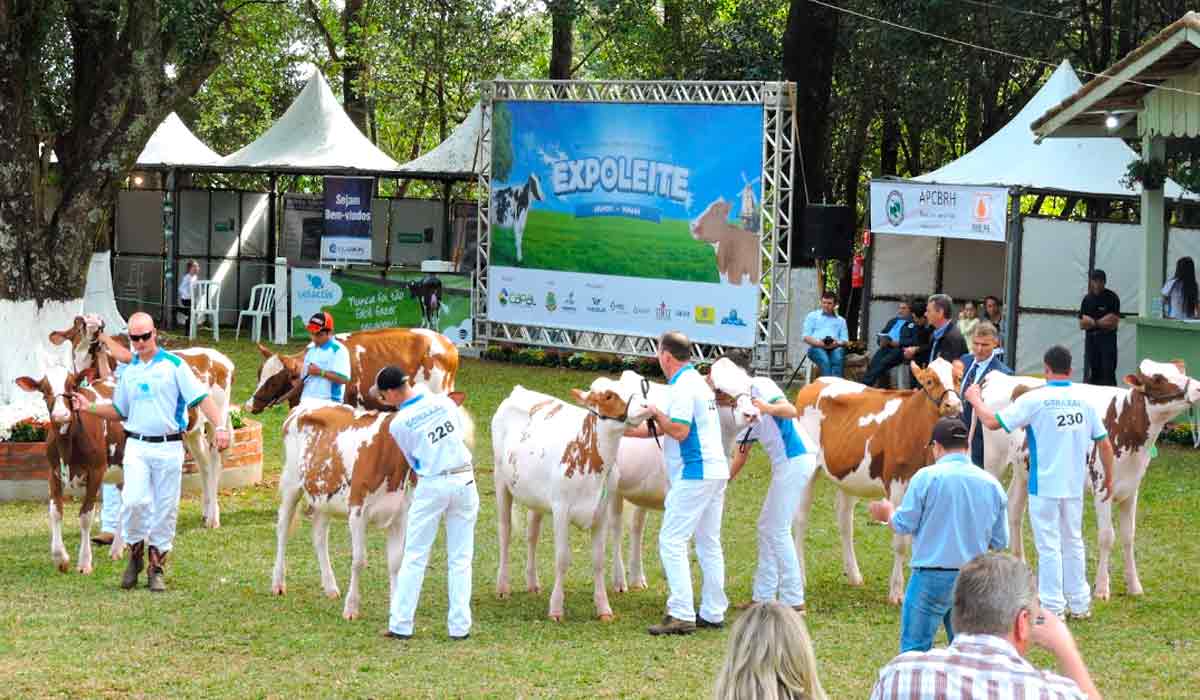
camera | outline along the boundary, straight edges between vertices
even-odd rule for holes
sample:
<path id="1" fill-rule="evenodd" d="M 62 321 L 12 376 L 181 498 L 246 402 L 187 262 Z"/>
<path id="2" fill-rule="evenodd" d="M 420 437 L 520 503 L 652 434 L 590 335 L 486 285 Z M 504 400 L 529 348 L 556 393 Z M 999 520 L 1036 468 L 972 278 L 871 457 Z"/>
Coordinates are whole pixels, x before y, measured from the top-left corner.
<path id="1" fill-rule="evenodd" d="M 829 345 L 831 345 L 835 343 L 835 339 L 831 336 L 827 336 L 823 339 L 823 343 L 828 346 Z"/>

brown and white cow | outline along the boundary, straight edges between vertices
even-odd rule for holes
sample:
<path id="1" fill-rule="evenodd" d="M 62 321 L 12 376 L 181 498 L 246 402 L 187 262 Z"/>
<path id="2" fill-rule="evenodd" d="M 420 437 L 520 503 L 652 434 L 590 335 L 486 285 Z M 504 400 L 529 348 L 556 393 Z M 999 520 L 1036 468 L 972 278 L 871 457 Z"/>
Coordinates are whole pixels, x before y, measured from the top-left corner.
<path id="1" fill-rule="evenodd" d="M 357 619 L 360 608 L 359 577 L 367 562 L 366 528 L 370 521 L 387 530 L 388 579 L 392 586 L 402 560 L 409 498 L 404 486 L 410 475 L 408 463 L 388 431 L 396 413 L 361 410 L 341 403 L 321 406 L 301 406 L 292 411 L 283 424 L 284 466 L 279 488 L 281 498 L 277 517 L 277 548 L 272 580 L 272 593 L 285 595 L 286 545 L 301 498 L 313 513 L 312 537 L 325 594 L 332 599 L 341 595 L 328 557 L 329 516 L 348 514 L 352 545 L 352 569 L 342 616 L 348 620 Z M 473 446 L 473 426 L 464 413 L 465 442 Z M 449 394 L 460 406 L 466 395 L 456 392 Z"/>
<path id="2" fill-rule="evenodd" d="M 425 329 L 388 328 L 342 333 L 335 336 L 348 350 L 351 362 L 351 380 L 344 393 L 343 403 L 376 410 L 391 410 L 370 396 L 377 374 L 384 366 L 395 365 L 401 367 L 409 377 L 412 385 L 426 385 L 434 394 L 453 391 L 459 364 L 458 350 L 452 341 L 440 333 Z M 301 372 L 305 352 L 292 355 L 277 354 L 259 343 L 258 347 L 263 359 L 258 375 L 258 384 L 252 397 L 244 406 L 254 414 L 285 400 L 294 408 L 298 404 L 302 386 Z"/>
<path id="3" fill-rule="evenodd" d="M 96 314 L 76 315 L 71 327 L 62 331 L 54 331 L 49 334 L 50 343 L 57 346 L 67 341 L 71 346 L 73 371 L 90 381 L 106 376 L 110 376 L 115 368 L 116 362 L 100 338 L 105 328 L 104 320 Z M 113 336 L 118 343 L 129 349 L 129 341 L 126 335 Z"/>
<path id="4" fill-rule="evenodd" d="M 689 226 L 694 239 L 712 244 L 715 250 L 719 275 L 722 282 L 735 285 L 747 284 L 756 285 L 760 278 L 762 256 L 759 239 L 755 233 L 734 225 L 728 220 L 733 203 L 718 199 L 710 204 Z"/>
<path id="5" fill-rule="evenodd" d="M 853 546 L 853 511 L 857 499 L 886 497 L 898 506 L 914 473 L 931 461 L 927 450 L 934 424 L 940 417 L 959 415 L 963 403 L 954 388 L 951 364 L 940 357 L 924 369 L 911 364 L 919 388 L 899 391 L 874 389 L 843 379 L 823 378 L 801 389 L 795 400 L 801 426 L 809 437 L 818 444 L 817 461 L 823 474 L 829 476 L 837 487 L 836 511 L 842 543 L 844 571 L 850 585 L 861 586 L 863 581 Z M 889 587 L 889 602 L 899 605 L 904 593 L 904 566 L 912 539 L 906 536 L 893 535 L 894 562 Z M 815 478 L 809 482 L 794 521 L 794 535 L 798 557 L 804 570 L 804 541 L 813 494 Z"/>
<path id="6" fill-rule="evenodd" d="M 79 516 L 81 540 L 78 556 L 77 572 L 92 574 L 91 528 L 94 506 L 108 466 L 122 464 L 125 435 L 120 423 L 106 421 L 97 416 L 73 410 L 69 396 L 74 393 L 82 394 L 87 400 L 100 404 L 110 403 L 115 384 L 110 378 L 87 384 L 83 375 L 75 375 L 63 367 L 49 367 L 41 379 L 22 376 L 15 381 L 25 391 L 41 393 L 52 421 L 46 437 L 52 559 L 62 573 L 68 570 L 70 562 L 62 537 L 63 491 L 68 486 L 83 486 L 85 490 Z M 122 547 L 119 532 L 112 544 L 113 558 L 120 558 Z"/>
<path id="7" fill-rule="evenodd" d="M 536 566 L 536 546 L 544 513 L 552 515 L 555 538 L 555 582 L 549 605 L 549 618 L 560 622 L 564 615 L 564 582 L 570 560 L 569 527 L 572 523 L 591 532 L 594 602 L 597 614 L 603 622 L 613 619 L 604 581 L 606 530 L 610 499 L 617 497 L 617 474 L 615 468 L 619 443 L 626 427 L 643 422 L 650 413 L 641 393 L 631 391 L 610 379 L 596 380 L 588 392 L 572 391 L 583 408 L 570 405 L 554 397 L 515 386 L 491 419 L 500 553 L 496 593 L 502 598 L 510 596 L 509 551 L 513 502 L 523 505 L 529 510 L 526 580 L 529 592 L 540 592 Z"/>
<path id="8" fill-rule="evenodd" d="M 1143 588 L 1138 575 L 1134 553 L 1136 514 L 1139 486 L 1150 464 L 1152 449 L 1164 425 L 1200 399 L 1200 381 L 1189 377 L 1181 366 L 1146 359 L 1141 362 L 1137 373 L 1125 376 L 1128 387 L 1111 387 L 1081 384 L 1077 387 L 1103 420 L 1114 450 L 1113 489 L 1110 500 L 1097 486 L 1102 484 L 1103 470 L 1094 451 L 1088 461 L 1088 487 L 1093 491 L 1098 529 L 1098 556 L 1094 594 L 1099 599 L 1108 599 L 1111 594 L 1109 560 L 1115 537 L 1112 521 L 1112 503 L 1118 504 L 1126 590 L 1131 595 L 1142 595 Z M 1016 465 L 1009 487 L 1010 540 L 1015 554 L 1024 557 L 1021 529 L 1028 493 L 1029 454 L 1024 429 L 1011 434 L 985 429 L 985 468 L 999 478 L 1011 464 Z M 1028 377 L 1013 377 L 992 373 L 982 385 L 983 400 L 993 410 L 1000 410 L 1026 391 L 1033 390 L 1045 383 L 1042 379 Z"/>

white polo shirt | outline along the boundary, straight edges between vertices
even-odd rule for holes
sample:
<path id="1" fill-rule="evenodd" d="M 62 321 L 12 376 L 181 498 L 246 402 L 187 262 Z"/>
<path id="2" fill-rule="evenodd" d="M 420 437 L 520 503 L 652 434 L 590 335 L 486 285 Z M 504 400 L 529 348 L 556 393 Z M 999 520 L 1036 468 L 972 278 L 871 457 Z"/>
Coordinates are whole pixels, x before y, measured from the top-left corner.
<path id="1" fill-rule="evenodd" d="M 311 342 L 307 348 L 301 372 L 301 376 L 304 386 L 301 396 L 301 401 L 315 399 L 338 402 L 343 400 L 345 386 L 322 377 L 308 375 L 309 365 L 315 365 L 325 371 L 332 372 L 349 380 L 351 376 L 351 366 L 349 353 L 345 346 L 335 338 L 331 337 L 320 347 Z"/>
<path id="2" fill-rule="evenodd" d="M 447 395 L 422 392 L 402 403 L 389 426 L 389 432 L 414 471 L 420 476 L 434 476 L 472 463 L 472 455 L 464 443 L 462 421 L 458 406 Z"/>
<path id="3" fill-rule="evenodd" d="M 1007 433 L 1025 426 L 1030 456 L 1029 494 L 1055 498 L 1078 498 L 1082 496 L 1086 477 L 1086 462 L 1095 442 L 1107 436 L 1107 431 L 1098 415 L 1069 381 L 1049 381 L 1044 387 L 1027 392 L 997 414 L 997 419 Z"/>
<path id="4" fill-rule="evenodd" d="M 130 363 L 120 374 L 113 397 L 113 406 L 121 416 L 125 430 L 151 437 L 167 435 L 185 431 L 187 424 L 187 409 L 199 403 L 209 394 L 206 386 L 197 378 L 190 367 L 176 355 L 160 348 L 148 363 L 135 353 Z"/>
<path id="5" fill-rule="evenodd" d="M 750 426 L 746 439 L 758 441 L 767 453 L 772 465 L 783 464 L 793 458 L 810 452 L 805 440 L 805 436 L 796 419 L 764 415 Z M 768 403 L 787 400 L 783 391 L 768 377 L 753 377 L 751 381 L 751 396 Z"/>
<path id="6" fill-rule="evenodd" d="M 669 381 L 670 403 L 665 412 L 672 422 L 682 423 L 690 426 L 689 435 L 681 442 L 666 436 L 663 447 L 669 481 L 673 482 L 679 478 L 691 480 L 729 479 L 729 466 L 722 444 L 720 423 L 714 393 L 700 374 L 689 363 L 680 368 Z"/>

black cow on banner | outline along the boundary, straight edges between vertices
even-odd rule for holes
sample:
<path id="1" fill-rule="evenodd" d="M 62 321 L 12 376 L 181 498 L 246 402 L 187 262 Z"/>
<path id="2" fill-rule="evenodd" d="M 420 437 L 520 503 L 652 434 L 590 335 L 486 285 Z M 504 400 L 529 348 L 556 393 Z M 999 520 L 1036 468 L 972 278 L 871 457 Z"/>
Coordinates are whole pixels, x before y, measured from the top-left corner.
<path id="1" fill-rule="evenodd" d="M 531 173 L 525 183 L 519 187 L 507 187 L 495 191 L 493 197 L 493 224 L 500 226 L 511 226 L 513 231 L 517 263 L 522 261 L 522 240 L 529 209 L 532 201 L 543 201 L 544 195 L 538 177 Z"/>
<path id="2" fill-rule="evenodd" d="M 434 275 L 429 275 L 420 280 L 407 283 L 407 287 L 412 298 L 417 300 L 422 312 L 422 320 L 421 327 L 437 331 L 442 303 L 443 287 L 442 281 Z"/>

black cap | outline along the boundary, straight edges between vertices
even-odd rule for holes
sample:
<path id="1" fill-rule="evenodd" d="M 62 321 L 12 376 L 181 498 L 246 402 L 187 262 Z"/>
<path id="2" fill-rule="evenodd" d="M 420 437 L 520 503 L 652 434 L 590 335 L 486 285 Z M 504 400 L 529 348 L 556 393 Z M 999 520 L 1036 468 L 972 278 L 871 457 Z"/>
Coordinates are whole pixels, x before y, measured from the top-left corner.
<path id="1" fill-rule="evenodd" d="M 379 391 L 383 391 L 400 388 L 406 384 L 409 379 L 402 369 L 396 366 L 386 366 L 378 374 L 376 380 L 376 386 Z"/>
<path id="2" fill-rule="evenodd" d="M 945 447 L 956 447 L 965 444 L 968 437 L 968 431 L 961 419 L 954 417 L 943 417 L 937 421 L 933 429 L 931 443 L 937 443 Z"/>

